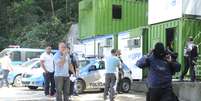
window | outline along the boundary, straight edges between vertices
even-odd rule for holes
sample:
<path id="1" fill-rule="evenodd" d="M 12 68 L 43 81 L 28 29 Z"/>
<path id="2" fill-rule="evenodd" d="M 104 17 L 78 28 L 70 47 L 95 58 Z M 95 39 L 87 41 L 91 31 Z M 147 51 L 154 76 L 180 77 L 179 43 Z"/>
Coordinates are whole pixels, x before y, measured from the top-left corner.
<path id="1" fill-rule="evenodd" d="M 103 61 L 99 61 L 99 68 L 97 69 L 105 69 L 105 62 Z"/>
<path id="2" fill-rule="evenodd" d="M 112 38 L 107 38 L 105 41 L 105 46 L 110 47 L 112 47 Z"/>
<path id="3" fill-rule="evenodd" d="M 128 47 L 131 48 L 137 48 L 141 47 L 141 40 L 139 39 L 131 39 L 127 41 Z"/>
<path id="4" fill-rule="evenodd" d="M 140 39 L 135 39 L 134 42 L 134 46 L 138 47 L 139 45 L 140 47 Z"/>
<path id="5" fill-rule="evenodd" d="M 11 54 L 11 60 L 14 61 L 21 61 L 21 52 L 17 51 L 13 51 Z"/>
<path id="6" fill-rule="evenodd" d="M 87 60 L 81 60 L 83 61 L 79 61 L 79 69 L 86 66 L 91 62 Z"/>
<path id="7" fill-rule="evenodd" d="M 122 6 L 120 5 L 112 5 L 112 18 L 115 19 L 121 19 L 122 17 Z"/>
<path id="8" fill-rule="evenodd" d="M 34 69 L 39 68 L 40 68 L 40 63 L 38 63 L 34 65 L 33 68 L 36 68 Z"/>
<path id="9" fill-rule="evenodd" d="M 43 52 L 26 52 L 26 59 L 28 59 L 39 58 L 42 53 Z"/>

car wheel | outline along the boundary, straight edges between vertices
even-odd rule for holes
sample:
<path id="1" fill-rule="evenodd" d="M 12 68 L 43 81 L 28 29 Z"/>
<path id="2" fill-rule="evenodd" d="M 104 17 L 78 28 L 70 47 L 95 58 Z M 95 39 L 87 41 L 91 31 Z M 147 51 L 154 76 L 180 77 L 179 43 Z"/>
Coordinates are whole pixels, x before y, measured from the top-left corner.
<path id="1" fill-rule="evenodd" d="M 83 93 L 85 86 L 84 81 L 82 80 L 78 80 L 77 83 L 77 91 L 79 94 Z"/>
<path id="2" fill-rule="evenodd" d="M 131 87 L 131 84 L 129 80 L 127 79 L 123 79 L 120 84 L 120 85 L 122 92 L 127 93 L 128 93 Z"/>
<path id="3" fill-rule="evenodd" d="M 16 87 L 21 87 L 22 85 L 22 81 L 21 83 L 22 76 L 21 75 L 17 75 L 14 80 L 13 86 Z"/>
<path id="4" fill-rule="evenodd" d="M 33 86 L 28 86 L 28 88 L 32 90 L 35 90 L 39 87 Z"/>

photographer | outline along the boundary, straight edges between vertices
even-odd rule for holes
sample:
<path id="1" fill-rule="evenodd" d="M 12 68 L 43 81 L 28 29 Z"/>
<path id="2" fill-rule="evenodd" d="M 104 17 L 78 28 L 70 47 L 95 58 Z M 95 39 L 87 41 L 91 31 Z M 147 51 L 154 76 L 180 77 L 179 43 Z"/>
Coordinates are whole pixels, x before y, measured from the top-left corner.
<path id="1" fill-rule="evenodd" d="M 180 70 L 180 64 L 173 59 L 172 58 L 171 54 L 167 54 L 169 53 L 165 50 L 163 43 L 157 42 L 159 43 L 156 43 L 154 50 L 147 56 L 142 57 L 140 60 L 138 60 L 136 65 L 141 68 L 145 68 L 146 67 L 149 69 L 147 82 L 148 88 L 147 101 L 178 101 L 177 97 L 174 94 L 172 90 L 172 75 Z"/>

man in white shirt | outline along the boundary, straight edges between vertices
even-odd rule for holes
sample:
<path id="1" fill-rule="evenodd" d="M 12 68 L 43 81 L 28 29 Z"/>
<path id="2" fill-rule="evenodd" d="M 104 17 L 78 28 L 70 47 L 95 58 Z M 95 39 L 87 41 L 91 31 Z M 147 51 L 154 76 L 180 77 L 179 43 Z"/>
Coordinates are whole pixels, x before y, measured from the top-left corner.
<path id="1" fill-rule="evenodd" d="M 8 53 L 2 58 L 1 63 L 1 65 L 3 73 L 3 79 L 6 84 L 6 85 L 9 89 L 8 76 L 9 72 L 12 71 L 13 71 L 13 69 L 11 63 L 10 55 L 12 54 Z"/>
<path id="2" fill-rule="evenodd" d="M 196 57 L 191 55 L 195 55 L 193 54 L 192 53 L 193 47 L 196 47 L 196 44 L 194 44 L 193 39 L 193 38 L 191 35 L 188 39 L 188 40 L 184 49 L 184 62 L 185 66 L 184 67 L 184 71 L 182 71 L 182 73 L 180 77 L 180 81 L 183 81 L 184 76 L 186 75 L 189 69 L 190 69 L 190 73 L 191 81 L 195 81 L 195 69 L 193 63 L 192 63 L 194 59 L 191 57 Z"/>
<path id="3" fill-rule="evenodd" d="M 55 89 L 54 73 L 54 67 L 53 58 L 53 54 L 51 52 L 51 46 L 47 46 L 49 47 L 46 47 L 46 52 L 45 52 L 42 54 L 41 54 L 40 58 L 41 66 L 44 71 L 44 84 L 45 82 L 44 87 L 45 87 L 44 91 L 46 96 L 51 95 L 49 96 L 54 96 L 55 92 L 56 92 Z M 51 88 L 50 86 L 51 83 Z M 50 87 L 50 91 L 49 89 Z"/>

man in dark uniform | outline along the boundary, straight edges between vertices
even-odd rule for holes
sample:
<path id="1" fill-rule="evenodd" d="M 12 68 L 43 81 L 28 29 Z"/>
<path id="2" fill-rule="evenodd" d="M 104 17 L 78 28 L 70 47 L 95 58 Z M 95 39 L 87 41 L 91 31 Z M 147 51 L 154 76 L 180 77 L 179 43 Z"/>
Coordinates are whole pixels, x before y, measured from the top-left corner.
<path id="1" fill-rule="evenodd" d="M 180 68 L 180 64 L 178 62 L 174 61 L 172 61 L 172 59 L 168 53 L 167 55 L 163 44 L 163 43 L 158 42 L 157 44 L 156 42 L 155 48 L 152 53 L 148 56 L 145 56 L 141 58 L 141 59 L 137 61 L 136 65 L 141 68 L 149 68 L 149 73 L 147 80 L 148 89 L 147 100 L 150 101 L 178 101 L 177 97 L 175 96 L 174 96 L 172 88 L 172 76 L 175 72 L 179 72 Z"/>

